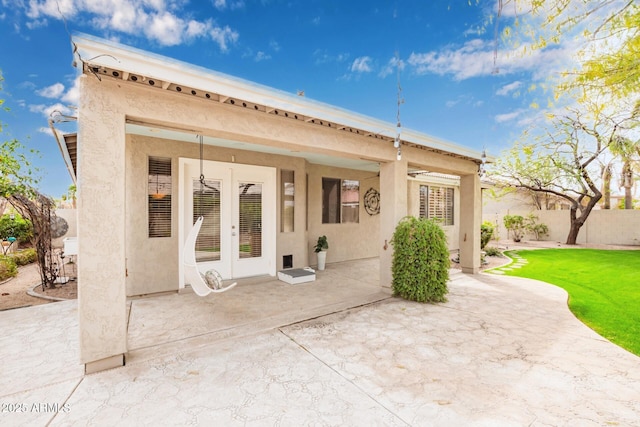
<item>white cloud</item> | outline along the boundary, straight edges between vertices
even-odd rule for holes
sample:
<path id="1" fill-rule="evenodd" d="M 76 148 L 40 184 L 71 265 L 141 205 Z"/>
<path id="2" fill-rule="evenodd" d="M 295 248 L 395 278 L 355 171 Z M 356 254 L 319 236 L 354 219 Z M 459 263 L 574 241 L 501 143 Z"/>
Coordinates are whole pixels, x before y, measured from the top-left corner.
<path id="1" fill-rule="evenodd" d="M 274 41 L 276 40 L 272 40 L 269 42 L 269 46 L 273 51 L 277 52 L 280 51 L 281 47 L 278 42 Z"/>
<path id="2" fill-rule="evenodd" d="M 80 75 L 74 81 L 74 83 L 72 87 L 68 89 L 66 93 L 62 96 L 61 100 L 71 105 L 78 105 L 79 101 L 79 87 Z"/>
<path id="3" fill-rule="evenodd" d="M 228 8 L 232 10 L 239 9 L 245 6 L 245 2 L 241 0 L 228 2 L 227 0 L 214 0 L 213 3 L 215 8 L 219 10 L 224 10 Z"/>
<path id="4" fill-rule="evenodd" d="M 360 73 L 371 72 L 372 70 L 370 63 L 371 62 L 371 58 L 367 56 L 363 56 L 363 57 L 356 58 L 353 62 L 350 68 L 351 71 Z"/>
<path id="5" fill-rule="evenodd" d="M 262 60 L 267 60 L 271 58 L 272 57 L 264 52 L 260 51 L 255 55 L 254 60 L 257 62 L 264 61 Z"/>
<path id="6" fill-rule="evenodd" d="M 517 90 L 518 89 L 522 86 L 522 82 L 518 81 L 516 81 L 509 84 L 506 84 L 496 91 L 496 95 L 505 96 L 512 92 Z"/>
<path id="7" fill-rule="evenodd" d="M 458 47 L 450 46 L 438 52 L 412 53 L 407 61 L 417 75 L 425 74 L 452 75 L 455 80 L 464 80 L 469 78 L 485 76 L 497 73 L 505 75 L 521 72 L 533 72 L 533 79 L 544 79 L 563 69 L 570 69 L 569 63 L 573 63 L 572 54 L 576 49 L 569 43 L 544 49 L 532 50 L 526 45 L 513 49 L 501 49 L 495 50 L 494 42 L 473 39 Z"/>
<path id="8" fill-rule="evenodd" d="M 237 32 L 229 27 L 216 25 L 212 19 L 201 21 L 190 19 L 185 14 L 186 0 L 50 0 L 38 1 L 30 0 L 27 6 L 25 1 L 20 3 L 31 21 L 26 24 L 30 27 L 46 25 L 47 19 L 66 19 L 71 22 L 75 19 L 81 19 L 106 32 L 118 32 L 136 36 L 142 35 L 148 39 L 165 46 L 172 46 L 190 42 L 196 38 L 208 38 L 216 42 L 222 51 L 227 51 L 232 44 L 236 42 L 239 36 Z M 244 6 L 244 1 L 215 0 L 214 5 L 218 8 L 236 9 Z M 113 34 L 108 35 L 113 38 Z"/>
<path id="9" fill-rule="evenodd" d="M 334 56 L 328 53 L 326 49 L 316 49 L 313 54 L 316 64 L 323 64 L 327 63 L 336 62 L 340 63 L 349 60 L 349 54 L 343 53 Z"/>
<path id="10" fill-rule="evenodd" d="M 393 73 L 395 73 L 399 70 L 401 71 L 405 69 L 406 62 L 394 56 L 388 62 L 382 69 L 378 75 L 383 78 Z"/>
<path id="11" fill-rule="evenodd" d="M 225 28 L 217 27 L 212 28 L 209 32 L 210 37 L 217 43 L 222 51 L 227 51 L 229 47 L 229 44 L 232 44 L 236 42 L 239 36 L 239 35 L 236 31 L 232 30 L 227 26 L 223 27 Z"/>
<path id="12" fill-rule="evenodd" d="M 517 118 L 523 114 L 524 110 L 520 109 L 515 111 L 508 113 L 496 115 L 494 119 L 498 123 L 502 123 L 515 120 Z"/>
<path id="13" fill-rule="evenodd" d="M 29 105 L 29 111 L 35 113 L 40 113 L 47 119 L 58 114 L 74 116 L 77 113 L 72 109 L 59 103 L 57 103 L 52 105 L 36 104 Z"/>
<path id="14" fill-rule="evenodd" d="M 52 85 L 42 89 L 38 91 L 37 92 L 38 95 L 48 98 L 59 98 L 62 94 L 64 92 L 65 86 L 61 83 L 56 83 Z"/>

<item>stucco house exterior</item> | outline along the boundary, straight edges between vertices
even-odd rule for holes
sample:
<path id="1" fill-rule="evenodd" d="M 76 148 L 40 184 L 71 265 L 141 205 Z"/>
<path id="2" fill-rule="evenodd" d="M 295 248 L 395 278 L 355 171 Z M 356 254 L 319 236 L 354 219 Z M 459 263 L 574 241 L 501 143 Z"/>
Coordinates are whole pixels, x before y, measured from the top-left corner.
<path id="1" fill-rule="evenodd" d="M 441 217 L 452 249 L 459 249 L 463 272 L 476 274 L 480 265 L 481 186 L 478 172 L 482 153 L 403 128 L 401 135 L 401 156 L 395 147 L 396 123 L 389 123 L 154 54 L 87 35 L 73 37 L 75 65 L 81 73 L 78 118 L 78 133 L 73 155 L 64 153 L 77 177 L 79 314 L 81 360 L 89 372 L 122 365 L 127 351 L 126 297 L 180 290 L 188 286 L 182 274 L 182 248 L 197 215 L 206 217 L 196 250 L 204 271 L 214 267 L 226 279 L 275 274 L 280 268 L 316 265 L 313 247 L 319 235 L 327 235 L 330 246 L 326 263 L 372 257 L 380 257 L 380 286 L 390 286 L 393 245 L 389 244 L 397 222 L 409 214 Z"/>

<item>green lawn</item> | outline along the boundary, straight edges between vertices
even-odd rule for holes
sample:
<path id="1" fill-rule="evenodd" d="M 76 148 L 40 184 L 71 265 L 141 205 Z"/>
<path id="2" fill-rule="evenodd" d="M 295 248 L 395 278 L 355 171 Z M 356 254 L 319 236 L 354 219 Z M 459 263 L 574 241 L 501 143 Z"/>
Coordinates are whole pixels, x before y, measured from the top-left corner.
<path id="1" fill-rule="evenodd" d="M 508 275 L 530 278 L 553 284 L 563 288 L 569 293 L 569 308 L 580 320 L 604 337 L 635 354 L 640 356 L 640 251 L 580 249 L 547 249 L 543 250 L 524 250 L 508 252 L 508 256 L 516 252 L 530 263 L 520 268 L 504 272 Z"/>

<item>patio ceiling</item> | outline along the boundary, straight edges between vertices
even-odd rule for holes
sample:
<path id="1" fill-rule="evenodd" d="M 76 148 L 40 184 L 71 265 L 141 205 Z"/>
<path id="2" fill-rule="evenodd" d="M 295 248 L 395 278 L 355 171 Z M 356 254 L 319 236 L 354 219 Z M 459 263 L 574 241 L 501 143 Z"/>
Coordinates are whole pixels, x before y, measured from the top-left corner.
<path id="1" fill-rule="evenodd" d="M 309 163 L 343 168 L 374 172 L 379 172 L 379 163 L 367 160 L 337 157 L 316 153 L 294 151 L 276 147 L 212 137 L 208 136 L 203 136 L 203 143 L 207 145 L 272 154 L 297 157 L 306 159 Z M 199 142 L 195 133 L 181 130 L 163 128 L 152 125 L 130 122 L 126 124 L 126 132 L 129 134 L 139 135 L 170 140 L 195 143 Z"/>

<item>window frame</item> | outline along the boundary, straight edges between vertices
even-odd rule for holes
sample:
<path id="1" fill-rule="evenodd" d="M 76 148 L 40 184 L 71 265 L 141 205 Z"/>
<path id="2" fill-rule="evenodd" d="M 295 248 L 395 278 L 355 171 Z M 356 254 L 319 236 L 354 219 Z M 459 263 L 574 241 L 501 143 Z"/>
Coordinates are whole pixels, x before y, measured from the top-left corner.
<path id="1" fill-rule="evenodd" d="M 356 179 L 346 179 L 326 177 L 322 177 L 322 195 L 321 199 L 322 219 L 322 224 L 359 224 L 360 202 L 360 180 Z M 349 190 L 345 185 L 356 186 L 357 201 L 345 201 L 344 193 Z M 355 215 L 352 215 L 356 220 L 346 220 L 345 209 L 355 208 Z M 334 209 L 336 212 L 330 212 L 329 209 Z M 329 185 L 333 188 L 328 189 Z M 331 193 L 335 190 L 335 194 Z"/>

